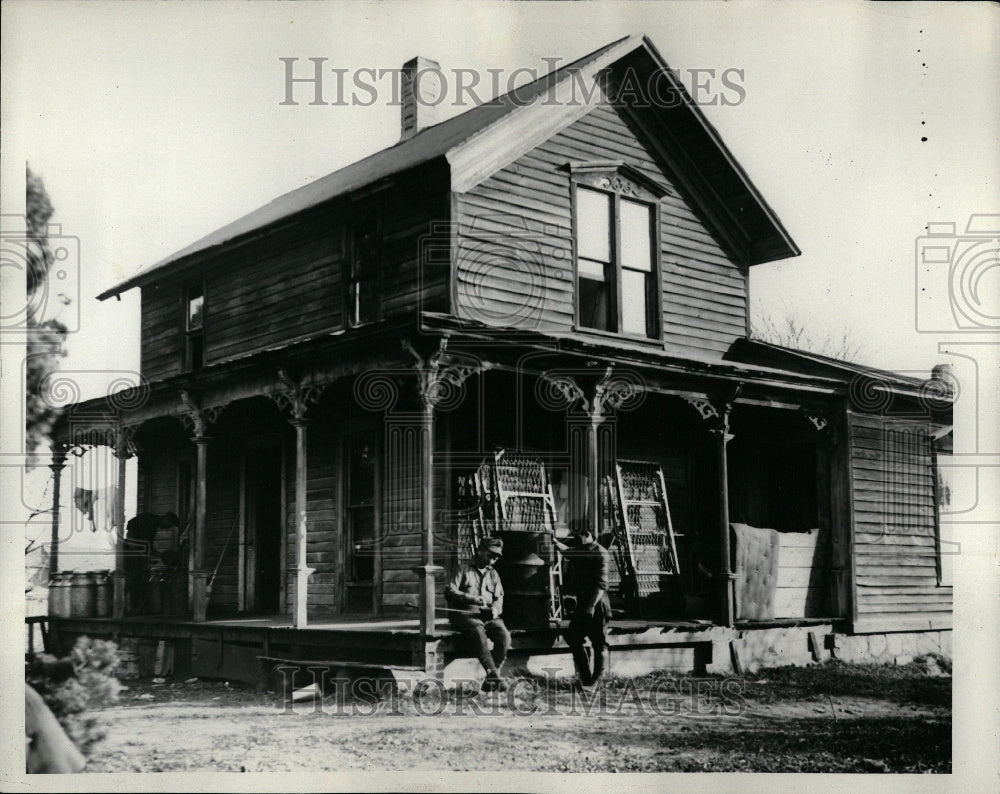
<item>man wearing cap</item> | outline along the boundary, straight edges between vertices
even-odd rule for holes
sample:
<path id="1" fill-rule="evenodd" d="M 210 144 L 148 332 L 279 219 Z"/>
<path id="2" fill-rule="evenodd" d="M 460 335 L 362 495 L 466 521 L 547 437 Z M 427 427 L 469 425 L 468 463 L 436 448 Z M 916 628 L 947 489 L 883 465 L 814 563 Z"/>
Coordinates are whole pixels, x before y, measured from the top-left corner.
<path id="1" fill-rule="evenodd" d="M 560 551 L 567 556 L 569 563 L 569 590 L 576 598 L 576 606 L 564 637 L 570 647 L 581 686 L 590 689 L 598 684 L 608 665 L 610 651 L 607 637 L 611 615 L 611 609 L 608 595 L 610 555 L 598 542 L 588 522 L 579 519 L 572 526 L 573 535 L 569 543 L 555 542 Z M 589 638 L 593 654 L 592 668 L 585 644 Z"/>
<path id="2" fill-rule="evenodd" d="M 479 546 L 471 564 L 462 567 L 445 587 L 445 596 L 451 610 L 450 621 L 453 627 L 461 631 L 473 645 L 476 654 L 487 674 L 482 686 L 484 691 L 502 691 L 507 688 L 500 672 L 510 646 L 510 633 L 501 618 L 504 592 L 500 577 L 492 565 L 502 556 L 503 542 L 498 538 L 486 538 Z M 491 653 L 487 639 L 492 640 L 493 648 Z"/>

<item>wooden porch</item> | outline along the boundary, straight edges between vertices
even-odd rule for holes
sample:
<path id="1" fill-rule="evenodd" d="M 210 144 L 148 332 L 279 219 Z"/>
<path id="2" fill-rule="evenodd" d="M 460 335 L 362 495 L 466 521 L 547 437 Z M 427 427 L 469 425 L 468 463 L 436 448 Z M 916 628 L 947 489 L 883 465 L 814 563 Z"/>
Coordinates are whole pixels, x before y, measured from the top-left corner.
<path id="1" fill-rule="evenodd" d="M 48 637 L 55 650 L 67 650 L 77 636 L 108 639 L 137 648 L 139 673 L 153 675 L 152 658 L 161 642 L 171 645 L 174 674 L 233 680 L 263 685 L 269 669 L 262 658 L 318 663 L 347 675 L 417 678 L 481 677 L 478 661 L 469 657 L 463 638 L 443 620 L 437 619 L 433 635 L 424 636 L 418 619 L 342 619 L 312 622 L 306 627 L 296 627 L 288 615 L 249 617 L 234 615 L 199 622 L 183 616 L 142 616 L 118 618 L 54 618 L 49 620 Z M 831 619 L 795 619 L 740 623 L 730 629 L 705 620 L 615 619 L 611 625 L 612 675 L 634 675 L 656 669 L 670 669 L 683 673 L 730 672 L 740 665 L 730 646 L 758 633 L 766 646 L 768 637 L 797 633 L 801 638 L 799 658 L 806 659 L 835 628 Z M 572 675 L 572 666 L 562 633 L 566 622 L 531 629 L 512 629 L 512 647 L 505 670 L 508 674 Z"/>

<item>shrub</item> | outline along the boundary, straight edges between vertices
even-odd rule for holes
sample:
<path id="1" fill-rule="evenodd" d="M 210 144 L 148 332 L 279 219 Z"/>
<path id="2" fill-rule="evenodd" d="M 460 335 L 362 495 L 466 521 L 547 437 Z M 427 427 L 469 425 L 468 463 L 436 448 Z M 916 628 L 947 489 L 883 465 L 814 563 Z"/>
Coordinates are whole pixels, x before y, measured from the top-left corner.
<path id="1" fill-rule="evenodd" d="M 113 642 L 91 639 L 85 636 L 78 639 L 69 656 L 61 662 L 72 663 L 73 677 L 65 678 L 65 665 L 54 657 L 42 654 L 27 675 L 28 682 L 36 689 L 70 738 L 82 753 L 89 755 L 93 745 L 104 738 L 106 732 L 95 715 L 86 712 L 116 703 L 121 687 L 115 675 L 119 662 L 117 645 Z"/>

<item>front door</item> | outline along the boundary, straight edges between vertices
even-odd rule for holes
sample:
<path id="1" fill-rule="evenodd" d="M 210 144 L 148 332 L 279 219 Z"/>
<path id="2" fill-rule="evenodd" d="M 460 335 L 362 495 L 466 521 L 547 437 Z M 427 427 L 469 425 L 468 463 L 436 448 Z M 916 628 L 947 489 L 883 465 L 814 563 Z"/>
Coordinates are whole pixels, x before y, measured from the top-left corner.
<path id="1" fill-rule="evenodd" d="M 375 584 L 378 571 L 377 546 L 376 542 L 380 518 L 378 510 L 379 472 L 374 434 L 350 435 L 345 440 L 344 455 L 346 474 L 344 507 L 345 573 L 345 612 L 357 614 L 373 614 L 375 610 Z"/>
<path id="2" fill-rule="evenodd" d="M 244 501 L 246 513 L 245 557 L 246 607 L 251 612 L 274 614 L 282 612 L 281 595 L 282 491 L 281 484 L 282 458 L 280 446 L 257 448 L 247 451 L 245 460 Z"/>

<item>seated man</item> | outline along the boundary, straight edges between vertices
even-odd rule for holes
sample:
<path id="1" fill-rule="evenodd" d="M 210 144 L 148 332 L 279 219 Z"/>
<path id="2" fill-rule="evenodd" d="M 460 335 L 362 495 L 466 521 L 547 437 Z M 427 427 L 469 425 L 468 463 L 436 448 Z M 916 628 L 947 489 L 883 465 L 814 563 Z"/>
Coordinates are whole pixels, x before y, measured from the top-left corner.
<path id="1" fill-rule="evenodd" d="M 497 538 L 487 538 L 481 543 L 471 564 L 462 567 L 445 588 L 445 597 L 452 610 L 450 620 L 452 626 L 461 631 L 473 645 L 476 654 L 487 674 L 482 686 L 484 691 L 504 691 L 507 687 L 499 673 L 510 646 L 510 633 L 501 618 L 504 594 L 502 584 L 493 564 L 502 556 L 503 542 Z M 492 640 L 494 649 L 490 652 L 487 639 Z"/>
<path id="2" fill-rule="evenodd" d="M 151 555 L 158 556 L 153 546 L 158 530 L 171 528 L 178 525 L 178 518 L 174 512 L 168 512 L 160 516 L 146 512 L 137 515 L 127 523 L 124 544 L 124 569 L 126 577 L 126 591 L 129 603 L 128 614 L 139 614 L 147 599 Z"/>
<path id="3" fill-rule="evenodd" d="M 611 611 L 608 594 L 610 555 L 596 540 L 595 535 L 586 521 L 577 521 L 572 528 L 574 534 L 569 543 L 555 542 L 560 551 L 566 555 L 569 562 L 569 591 L 576 597 L 576 608 L 563 636 L 570 647 L 581 686 L 587 688 L 595 686 L 601 679 L 608 665 L 610 651 L 607 637 Z M 589 638 L 593 653 L 592 669 L 585 645 Z"/>

